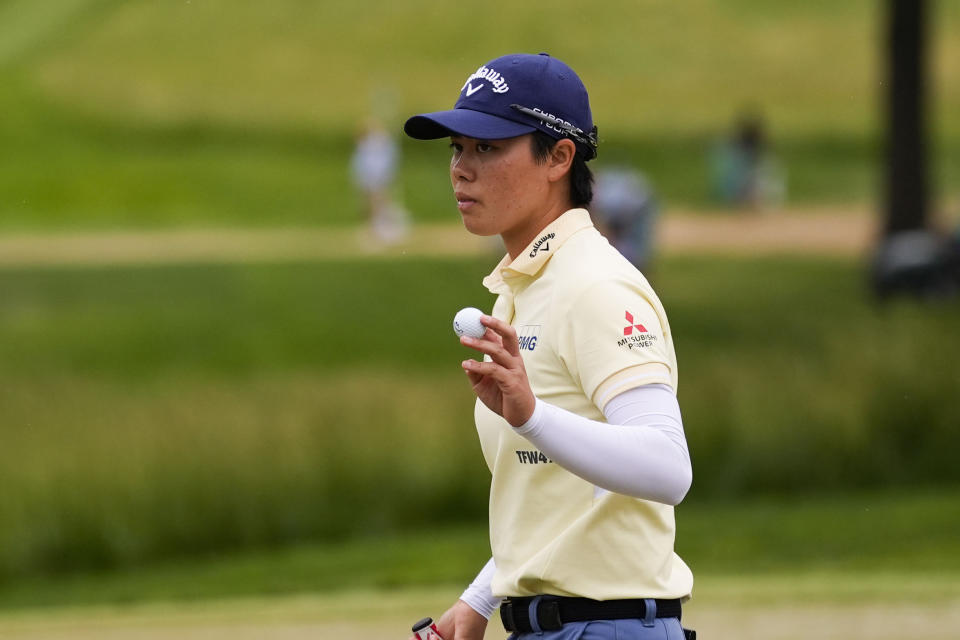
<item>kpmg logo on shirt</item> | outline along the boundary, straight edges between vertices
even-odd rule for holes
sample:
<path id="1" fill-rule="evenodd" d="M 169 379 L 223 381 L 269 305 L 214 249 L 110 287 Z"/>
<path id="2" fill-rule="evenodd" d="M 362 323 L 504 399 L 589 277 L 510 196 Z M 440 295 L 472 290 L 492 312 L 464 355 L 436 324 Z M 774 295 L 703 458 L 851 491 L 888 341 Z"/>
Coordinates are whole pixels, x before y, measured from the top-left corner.
<path id="1" fill-rule="evenodd" d="M 625 311 L 625 319 L 627 324 L 623 329 L 623 334 L 624 338 L 618 341 L 618 346 L 625 347 L 631 349 L 652 347 L 659 337 L 649 332 L 643 324 L 636 321 L 633 315 L 629 311 Z"/>
<path id="2" fill-rule="evenodd" d="M 541 329 L 541 325 L 523 325 L 518 327 L 518 338 L 520 351 L 534 351 L 537 345 Z"/>

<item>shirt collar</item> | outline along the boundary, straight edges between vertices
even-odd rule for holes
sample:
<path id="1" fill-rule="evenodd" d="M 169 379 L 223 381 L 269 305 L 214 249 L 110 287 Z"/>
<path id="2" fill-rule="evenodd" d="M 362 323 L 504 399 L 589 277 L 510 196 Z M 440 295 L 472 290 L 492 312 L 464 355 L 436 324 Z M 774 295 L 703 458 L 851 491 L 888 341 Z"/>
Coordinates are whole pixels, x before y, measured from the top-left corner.
<path id="1" fill-rule="evenodd" d="M 494 294 L 502 294 L 510 290 L 511 282 L 536 276 L 560 247 L 577 232 L 594 225 L 586 209 L 579 208 L 568 210 L 545 227 L 514 261 L 508 253 L 483 281 L 484 286 Z"/>

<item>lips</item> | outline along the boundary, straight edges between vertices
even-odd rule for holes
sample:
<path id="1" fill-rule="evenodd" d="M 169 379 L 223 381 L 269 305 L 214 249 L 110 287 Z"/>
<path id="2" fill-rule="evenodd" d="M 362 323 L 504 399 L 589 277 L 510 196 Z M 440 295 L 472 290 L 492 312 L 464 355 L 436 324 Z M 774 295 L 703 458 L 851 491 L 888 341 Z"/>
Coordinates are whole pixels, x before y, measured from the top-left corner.
<path id="1" fill-rule="evenodd" d="M 476 200 L 463 192 L 458 191 L 454 193 L 456 200 L 458 209 L 463 212 L 469 209 L 478 202 Z"/>

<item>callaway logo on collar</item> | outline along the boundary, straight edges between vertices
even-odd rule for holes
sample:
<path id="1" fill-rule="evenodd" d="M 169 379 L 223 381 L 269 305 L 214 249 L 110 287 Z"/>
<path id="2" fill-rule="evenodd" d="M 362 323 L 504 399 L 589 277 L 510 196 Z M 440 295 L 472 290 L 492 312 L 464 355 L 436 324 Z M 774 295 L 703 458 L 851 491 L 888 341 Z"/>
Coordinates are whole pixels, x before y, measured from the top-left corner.
<path id="1" fill-rule="evenodd" d="M 552 232 L 545 235 L 539 239 L 533 244 L 531 252 L 529 254 L 529 258 L 534 258 L 539 251 L 549 251 L 549 247 L 548 240 L 555 238 L 555 233 Z"/>

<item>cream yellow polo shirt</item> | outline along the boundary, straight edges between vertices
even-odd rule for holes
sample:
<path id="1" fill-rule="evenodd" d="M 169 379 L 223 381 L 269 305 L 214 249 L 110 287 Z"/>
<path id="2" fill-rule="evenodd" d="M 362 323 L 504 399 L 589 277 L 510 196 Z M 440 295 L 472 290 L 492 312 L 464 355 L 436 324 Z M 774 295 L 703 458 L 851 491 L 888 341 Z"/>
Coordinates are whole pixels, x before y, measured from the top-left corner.
<path id="1" fill-rule="evenodd" d="M 669 326 L 663 307 L 643 275 L 615 250 L 594 227 L 586 209 L 572 209 L 553 222 L 512 263 L 508 255 L 482 283 L 498 296 L 492 314 L 511 323 L 517 330 L 523 359 L 533 392 L 540 399 L 590 419 L 604 422 L 602 409 L 612 396 L 644 384 L 662 383 L 677 388 L 677 365 Z M 549 594 L 586 597 L 600 600 L 630 598 L 686 598 L 692 590 L 692 572 L 673 551 L 675 527 L 673 507 L 613 493 L 595 492 L 594 486 L 553 463 L 478 400 L 474 414 L 483 452 L 492 474 L 490 501 L 490 539 L 497 570 L 491 585 L 494 596 L 522 596 Z"/>

